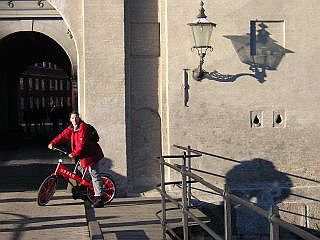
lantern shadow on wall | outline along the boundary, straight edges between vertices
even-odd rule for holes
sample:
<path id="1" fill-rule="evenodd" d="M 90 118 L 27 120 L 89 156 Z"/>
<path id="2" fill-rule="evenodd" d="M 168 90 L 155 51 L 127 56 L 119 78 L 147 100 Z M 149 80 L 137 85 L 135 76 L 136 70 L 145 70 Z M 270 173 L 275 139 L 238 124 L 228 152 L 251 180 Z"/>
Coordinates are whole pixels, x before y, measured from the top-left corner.
<path id="1" fill-rule="evenodd" d="M 246 34 L 241 36 L 223 36 L 230 39 L 236 52 L 242 63 L 249 65 L 249 69 L 254 73 L 250 74 L 241 74 L 233 75 L 238 77 L 244 75 L 249 75 L 255 77 L 262 84 L 265 80 L 266 74 L 266 70 L 276 70 L 285 54 L 294 52 L 282 46 L 275 40 L 270 37 L 270 32 L 266 30 L 268 27 L 267 22 L 272 23 L 283 23 L 283 21 L 261 21 L 257 20 L 250 22 L 250 34 Z M 256 25 L 258 24 L 259 29 L 256 32 Z"/>
<path id="2" fill-rule="evenodd" d="M 208 50 L 213 52 L 213 48 L 209 45 L 213 27 L 217 24 L 208 21 L 203 7 L 204 3 L 201 0 L 200 7 L 200 12 L 195 22 L 187 24 L 191 27 L 195 45 L 192 49 L 196 49 L 200 59 L 199 66 L 193 70 L 193 78 L 198 81 L 205 79 L 213 80 L 221 82 L 232 82 L 242 76 L 250 76 L 256 78 L 261 83 L 265 82 L 266 74 L 266 70 L 276 70 L 286 53 L 293 53 L 293 51 L 286 49 L 274 39 L 270 37 L 271 33 L 267 30 L 268 26 L 267 24 L 279 23 L 283 24 L 283 20 L 276 21 L 262 20 L 258 20 L 250 21 L 250 33 L 243 35 L 225 35 L 226 38 L 230 39 L 237 54 L 241 62 L 247 64 L 252 73 L 224 74 L 220 73 L 216 70 L 211 72 L 208 72 L 203 69 L 204 59 Z M 257 31 L 257 24 L 259 28 Z"/>

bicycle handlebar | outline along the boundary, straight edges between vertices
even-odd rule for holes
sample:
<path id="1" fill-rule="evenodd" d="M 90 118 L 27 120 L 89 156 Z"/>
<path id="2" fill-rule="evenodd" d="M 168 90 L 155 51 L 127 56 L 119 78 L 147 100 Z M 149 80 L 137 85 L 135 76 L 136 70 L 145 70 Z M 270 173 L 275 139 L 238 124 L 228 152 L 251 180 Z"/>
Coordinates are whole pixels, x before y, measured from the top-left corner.
<path id="1" fill-rule="evenodd" d="M 68 155 L 68 153 L 58 148 L 53 147 L 52 150 L 57 151 L 66 155 Z"/>

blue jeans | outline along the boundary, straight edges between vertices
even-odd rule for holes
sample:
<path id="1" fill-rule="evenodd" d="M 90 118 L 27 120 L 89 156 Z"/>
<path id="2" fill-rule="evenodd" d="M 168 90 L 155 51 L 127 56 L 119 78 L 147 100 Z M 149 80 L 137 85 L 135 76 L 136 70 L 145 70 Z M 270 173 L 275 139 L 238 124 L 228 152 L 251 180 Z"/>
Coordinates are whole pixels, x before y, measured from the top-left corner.
<path id="1" fill-rule="evenodd" d="M 89 179 L 91 178 L 94 190 L 94 192 L 96 197 L 102 196 L 104 195 L 103 190 L 103 183 L 101 177 L 101 175 L 99 171 L 99 162 L 97 162 L 92 165 L 93 166 L 88 167 L 89 174 L 87 174 L 86 179 L 88 178 L 88 175 L 90 175 L 89 178 Z M 83 174 L 84 169 L 83 169 L 79 163 L 78 168 Z"/>

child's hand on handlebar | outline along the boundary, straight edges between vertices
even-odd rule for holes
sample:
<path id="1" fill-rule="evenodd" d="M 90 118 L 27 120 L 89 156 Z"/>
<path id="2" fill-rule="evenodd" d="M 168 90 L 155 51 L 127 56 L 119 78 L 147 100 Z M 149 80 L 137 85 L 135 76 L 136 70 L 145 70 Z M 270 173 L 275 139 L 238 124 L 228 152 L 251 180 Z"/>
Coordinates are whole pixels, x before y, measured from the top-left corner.
<path id="1" fill-rule="evenodd" d="M 48 143 L 48 148 L 55 151 L 60 152 L 60 154 L 62 154 L 70 156 L 71 155 L 66 152 L 60 149 L 53 146 L 54 145 L 50 143 L 49 145 Z"/>
<path id="2" fill-rule="evenodd" d="M 68 157 L 72 158 L 74 157 L 70 154 L 68 154 Z"/>

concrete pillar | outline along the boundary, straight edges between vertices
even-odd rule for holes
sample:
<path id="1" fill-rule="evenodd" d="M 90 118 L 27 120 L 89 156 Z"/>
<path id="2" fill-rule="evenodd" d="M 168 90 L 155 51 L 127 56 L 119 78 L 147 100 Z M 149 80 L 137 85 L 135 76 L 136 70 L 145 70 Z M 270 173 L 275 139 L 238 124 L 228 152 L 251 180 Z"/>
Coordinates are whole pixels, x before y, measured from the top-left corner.
<path id="1" fill-rule="evenodd" d="M 83 3 L 83 25 L 84 59 L 84 106 L 82 114 L 84 119 L 88 122 L 94 124 L 98 131 L 101 138 L 100 143 L 104 151 L 106 158 L 102 163 L 104 169 L 112 174 L 116 181 L 122 193 L 126 192 L 127 178 L 126 139 L 125 106 L 125 78 L 124 63 L 125 59 L 124 42 L 124 6 L 123 1 L 115 0 L 108 1 L 94 0 L 85 0 Z"/>

